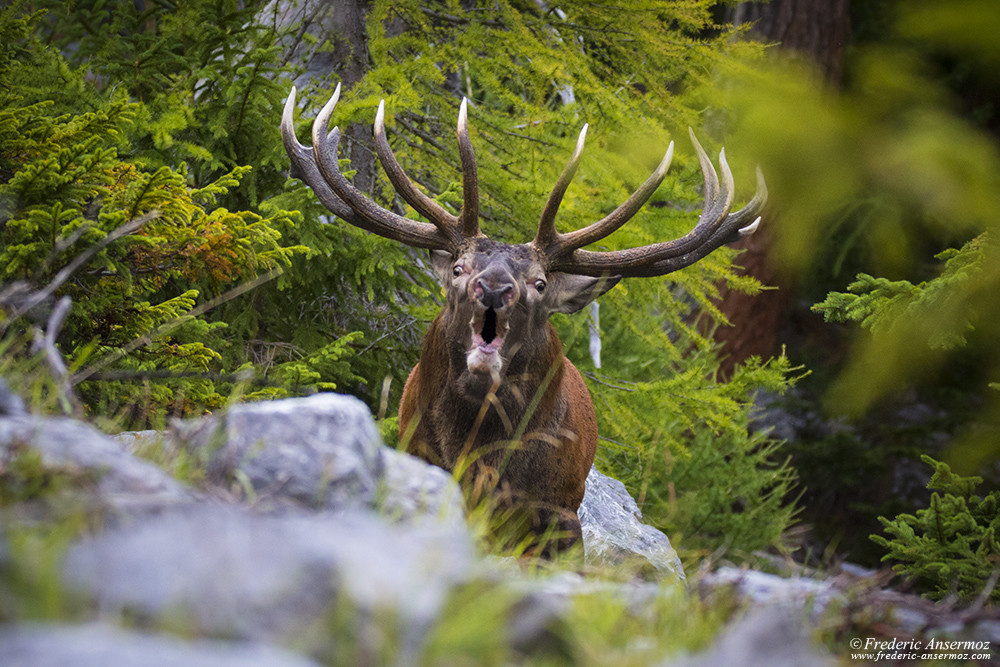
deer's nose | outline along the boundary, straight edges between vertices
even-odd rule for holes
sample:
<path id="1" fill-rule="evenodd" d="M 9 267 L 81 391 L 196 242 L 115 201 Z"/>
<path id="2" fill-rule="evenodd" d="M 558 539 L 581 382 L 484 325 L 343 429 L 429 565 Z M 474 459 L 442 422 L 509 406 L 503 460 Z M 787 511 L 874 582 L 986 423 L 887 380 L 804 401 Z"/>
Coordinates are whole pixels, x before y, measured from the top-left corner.
<path id="1" fill-rule="evenodd" d="M 473 297 L 484 307 L 499 310 L 517 300 L 518 296 L 515 281 L 510 272 L 501 264 L 493 263 L 476 275 L 472 281 Z"/>
<path id="2" fill-rule="evenodd" d="M 482 278 L 478 278 L 475 282 L 475 293 L 477 298 L 482 305 L 488 308 L 499 309 L 503 308 L 510 300 L 514 287 L 513 282 L 508 280 L 492 281 Z"/>

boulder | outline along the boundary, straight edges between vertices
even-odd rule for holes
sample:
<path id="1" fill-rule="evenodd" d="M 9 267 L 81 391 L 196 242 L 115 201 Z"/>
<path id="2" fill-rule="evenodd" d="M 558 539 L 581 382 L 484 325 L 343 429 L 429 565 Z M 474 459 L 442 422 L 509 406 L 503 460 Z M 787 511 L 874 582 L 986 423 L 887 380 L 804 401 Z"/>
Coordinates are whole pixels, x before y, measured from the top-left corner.
<path id="1" fill-rule="evenodd" d="M 172 440 L 204 456 L 210 481 L 228 487 L 236 483 L 249 484 L 248 491 L 258 498 L 288 500 L 313 508 L 338 508 L 371 505 L 375 500 L 378 479 L 383 475 L 381 439 L 367 407 L 355 397 L 327 393 L 301 398 L 235 405 L 220 414 L 174 424 L 169 435 Z"/>
<path id="2" fill-rule="evenodd" d="M 711 647 L 700 654 L 678 658 L 665 663 L 662 667 L 715 667 L 721 665 L 739 665 L 743 667 L 833 667 L 839 663 L 824 649 L 812 641 L 800 615 L 786 607 L 772 607 L 766 606 L 752 609 L 744 616 L 724 629 Z"/>
<path id="3" fill-rule="evenodd" d="M 452 586 L 470 576 L 475 554 L 468 532 L 439 525 L 394 525 L 370 511 L 320 512 L 263 516 L 238 507 L 201 504 L 158 515 L 144 522 L 118 526 L 71 546 L 64 561 L 65 580 L 71 587 L 96 600 L 100 609 L 161 621 L 179 617 L 199 634 L 269 641 L 300 642 L 306 629 L 332 611 L 345 612 L 358 624 L 377 615 L 398 619 L 404 648 L 415 649 L 422 635 L 437 617 Z"/>
<path id="4" fill-rule="evenodd" d="M 578 512 L 582 526 L 586 562 L 590 564 L 610 566 L 630 564 L 647 570 L 651 569 L 660 576 L 684 580 L 685 576 L 680 560 L 665 534 L 649 525 L 642 523 L 642 513 L 622 483 L 601 473 L 594 466 L 588 475 L 584 499 Z"/>
<path id="5" fill-rule="evenodd" d="M 42 667 L 221 667 L 318 667 L 318 663 L 281 649 L 257 643 L 195 639 L 191 640 L 124 630 L 103 624 L 96 623 L 76 626 L 38 625 L 24 625 L 5 628 L 0 633 L 0 665 Z"/>
<path id="6" fill-rule="evenodd" d="M 302 398 L 238 405 L 221 414 L 175 423 L 165 436 L 154 431 L 128 432 L 115 436 L 129 448 L 160 443 L 199 452 L 207 462 L 210 482 L 229 488 L 237 481 L 250 484 L 257 508 L 293 506 L 329 510 L 375 506 L 391 519 L 404 522 L 429 520 L 464 526 L 464 505 L 458 486 L 450 474 L 415 457 L 384 447 L 367 406 L 353 397 L 327 393 Z"/>
<path id="7" fill-rule="evenodd" d="M 702 588 L 709 590 L 722 587 L 732 588 L 738 596 L 754 605 L 772 608 L 782 607 L 798 611 L 811 610 L 814 618 L 818 619 L 833 602 L 839 604 L 845 601 L 843 594 L 830 579 L 819 579 L 805 576 L 785 577 L 756 570 L 738 568 L 730 566 L 724 566 L 703 576 L 700 581 Z"/>
<path id="8" fill-rule="evenodd" d="M 409 454 L 386 448 L 383 451 L 384 474 L 380 482 L 379 507 L 389 519 L 407 521 L 422 521 L 427 520 L 440 521 L 453 526 L 465 526 L 464 500 L 458 485 L 450 473 Z"/>
<path id="9" fill-rule="evenodd" d="M 97 494 L 102 505 L 122 511 L 136 511 L 174 505 L 191 501 L 193 497 L 183 486 L 154 464 L 129 454 L 120 443 L 88 425 L 68 418 L 52 418 L 30 415 L 0 417 L 0 459 L 7 461 L 30 450 L 40 453 L 42 465 L 48 469 L 59 470 L 75 475 L 94 476 Z"/>

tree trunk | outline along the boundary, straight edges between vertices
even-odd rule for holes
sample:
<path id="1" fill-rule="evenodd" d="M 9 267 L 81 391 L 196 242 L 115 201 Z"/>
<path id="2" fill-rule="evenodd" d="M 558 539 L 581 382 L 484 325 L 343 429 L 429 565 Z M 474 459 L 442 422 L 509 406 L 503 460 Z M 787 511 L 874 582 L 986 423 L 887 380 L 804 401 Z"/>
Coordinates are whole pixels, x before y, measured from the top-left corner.
<path id="1" fill-rule="evenodd" d="M 370 0 L 309 0 L 303 10 L 311 25 L 309 30 L 317 39 L 329 41 L 333 48 L 313 55 L 308 61 L 306 77 L 313 80 L 329 76 L 332 85 L 340 83 L 345 92 L 361 80 L 369 68 L 366 20 L 371 4 Z M 352 169 L 357 170 L 353 184 L 364 192 L 371 192 L 375 182 L 376 168 L 371 126 L 353 123 L 347 127 L 342 140 L 342 154 L 350 157 Z"/>
<path id="2" fill-rule="evenodd" d="M 370 0 L 335 0 L 324 24 L 328 38 L 334 43 L 334 49 L 329 55 L 332 59 L 332 68 L 337 74 L 345 90 L 352 88 L 365 74 L 369 68 L 369 57 L 367 41 L 366 19 L 370 6 Z M 363 192 L 373 193 L 376 174 L 373 137 L 370 126 L 352 122 L 345 132 L 346 146 L 350 155 L 352 168 L 356 170 L 354 185 Z"/>
<path id="3" fill-rule="evenodd" d="M 733 326 L 717 328 L 714 339 L 724 344 L 720 373 L 729 378 L 735 365 L 754 355 L 766 358 L 778 352 L 781 328 L 786 323 L 793 301 L 794 284 L 793 277 L 782 273 L 773 259 L 770 250 L 773 225 L 766 224 L 768 219 L 782 214 L 769 207 L 759 231 L 735 246 L 745 250 L 736 261 L 743 269 L 742 273 L 753 276 L 765 285 L 779 288 L 750 296 L 722 287 L 719 307 Z M 781 48 L 813 61 L 820 67 L 830 85 L 839 87 L 843 69 L 843 56 L 850 32 L 850 0 L 773 0 L 766 3 L 753 2 L 740 4 L 733 10 L 732 21 L 737 24 L 753 22 L 752 36 L 766 42 L 779 42 Z"/>
<path id="4" fill-rule="evenodd" d="M 753 2 L 742 3 L 735 8 L 733 18 L 735 24 L 753 23 L 752 35 L 762 40 L 779 43 L 782 49 L 800 54 L 818 64 L 831 84 L 838 86 L 842 76 L 844 51 L 850 35 L 850 0 L 773 0 L 767 3 Z"/>

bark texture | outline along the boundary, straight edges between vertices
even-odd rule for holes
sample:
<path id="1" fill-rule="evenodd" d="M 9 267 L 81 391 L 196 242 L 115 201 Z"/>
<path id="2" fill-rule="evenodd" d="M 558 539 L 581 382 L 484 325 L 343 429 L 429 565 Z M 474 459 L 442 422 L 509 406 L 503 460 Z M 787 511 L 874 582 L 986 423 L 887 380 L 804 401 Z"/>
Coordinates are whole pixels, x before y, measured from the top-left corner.
<path id="1" fill-rule="evenodd" d="M 765 285 L 779 288 L 750 296 L 722 287 L 719 307 L 733 326 L 717 328 L 714 339 L 724 344 L 721 371 L 724 377 L 730 376 L 735 365 L 754 355 L 768 357 L 778 352 L 781 332 L 793 303 L 794 277 L 782 273 L 771 252 L 774 225 L 767 222 L 782 214 L 769 206 L 759 231 L 735 246 L 744 250 L 736 262 L 743 267 L 742 273 L 753 276 Z M 738 24 L 753 22 L 752 36 L 763 41 L 777 43 L 779 47 L 816 63 L 832 87 L 839 87 L 842 75 L 845 49 L 850 35 L 850 0 L 773 0 L 765 3 L 759 2 L 740 3 L 733 11 L 733 21 Z"/>

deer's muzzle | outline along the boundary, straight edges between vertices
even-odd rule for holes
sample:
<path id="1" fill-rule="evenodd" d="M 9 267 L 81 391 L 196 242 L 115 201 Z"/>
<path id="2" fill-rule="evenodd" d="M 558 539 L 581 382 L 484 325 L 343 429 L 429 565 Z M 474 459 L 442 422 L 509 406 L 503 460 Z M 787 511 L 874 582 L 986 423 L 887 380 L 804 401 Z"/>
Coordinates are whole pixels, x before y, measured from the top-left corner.
<path id="1" fill-rule="evenodd" d="M 471 335 L 471 344 L 467 356 L 468 368 L 470 372 L 497 375 L 502 370 L 503 360 L 500 354 L 504 339 L 509 329 L 506 314 L 503 309 L 499 310 L 491 307 L 482 308 L 477 306 L 470 323 Z"/>

